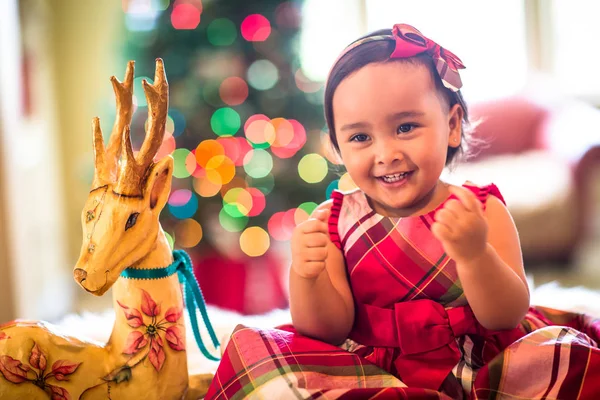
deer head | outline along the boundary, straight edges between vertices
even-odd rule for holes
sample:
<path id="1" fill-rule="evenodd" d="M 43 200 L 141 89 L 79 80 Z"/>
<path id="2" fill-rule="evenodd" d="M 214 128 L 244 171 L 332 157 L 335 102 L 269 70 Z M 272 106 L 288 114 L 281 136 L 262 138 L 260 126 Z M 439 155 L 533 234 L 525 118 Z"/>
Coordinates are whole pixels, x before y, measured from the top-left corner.
<path id="1" fill-rule="evenodd" d="M 157 162 L 153 161 L 163 140 L 168 109 L 168 86 L 162 60 L 157 58 L 153 85 L 142 82 L 148 105 L 148 122 L 144 141 L 138 154 L 134 155 L 130 138 L 130 127 L 132 116 L 132 96 L 134 68 L 133 60 L 128 63 L 125 79 L 122 84 L 115 77 L 111 78 L 116 99 L 117 115 L 106 150 L 98 118 L 94 118 L 92 123 L 95 160 L 95 172 L 91 191 L 82 212 L 83 240 L 79 259 L 74 269 L 74 278 L 85 290 L 99 296 L 109 289 L 125 268 L 139 264 L 164 238 L 159 221 L 159 215 L 167 200 L 170 190 L 174 159 L 168 156 Z"/>

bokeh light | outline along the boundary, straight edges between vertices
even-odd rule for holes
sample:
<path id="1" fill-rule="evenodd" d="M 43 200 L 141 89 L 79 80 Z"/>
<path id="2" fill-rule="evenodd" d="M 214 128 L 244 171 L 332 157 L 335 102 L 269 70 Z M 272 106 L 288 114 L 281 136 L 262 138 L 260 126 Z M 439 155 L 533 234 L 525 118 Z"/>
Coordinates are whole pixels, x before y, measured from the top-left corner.
<path id="1" fill-rule="evenodd" d="M 236 26 L 232 21 L 226 18 L 219 18 L 214 20 L 208 25 L 207 30 L 207 35 L 209 43 L 215 46 L 226 46 L 230 45 L 234 43 L 237 36 Z"/>
<path id="2" fill-rule="evenodd" d="M 252 206 L 248 214 L 249 217 L 259 216 L 264 210 L 266 205 L 266 198 L 264 194 L 258 188 L 252 187 L 248 187 L 247 192 L 252 196 Z"/>
<path id="3" fill-rule="evenodd" d="M 175 218 L 179 219 L 183 219 L 192 218 L 196 212 L 198 208 L 198 200 L 195 194 L 189 190 L 185 189 L 181 189 L 173 192 L 169 199 L 168 209 Z M 187 199 L 188 194 L 190 199 L 185 202 L 181 199 Z"/>
<path id="4" fill-rule="evenodd" d="M 155 163 L 156 162 L 167 156 L 171 154 L 175 151 L 176 147 L 176 142 L 174 137 L 169 132 L 165 132 L 162 143 L 154 158 Z"/>
<path id="5" fill-rule="evenodd" d="M 330 199 L 332 194 L 333 190 L 338 189 L 339 181 L 339 179 L 337 179 L 333 181 L 327 186 L 325 196 L 326 194 L 326 199 Z"/>
<path id="6" fill-rule="evenodd" d="M 276 133 L 275 138 L 271 145 L 274 147 L 283 147 L 287 146 L 291 143 L 294 138 L 294 127 L 291 122 L 284 118 L 275 118 L 270 121 Z"/>
<path id="7" fill-rule="evenodd" d="M 239 232 L 243 230 L 246 226 L 248 222 L 249 218 L 245 216 L 237 217 L 233 217 L 223 209 L 219 213 L 219 221 L 222 227 L 226 230 L 230 232 Z"/>
<path id="8" fill-rule="evenodd" d="M 192 219 L 184 219 L 186 220 L 179 221 L 175 227 L 175 236 L 178 246 L 185 248 L 190 248 L 196 246 L 201 240 L 203 235 L 203 231 L 201 226 L 196 220 Z"/>
<path id="9" fill-rule="evenodd" d="M 271 217 L 268 222 L 268 232 L 272 238 L 278 241 L 286 241 L 291 239 L 292 232 L 286 230 L 283 221 L 286 212 L 275 212 Z"/>
<path id="10" fill-rule="evenodd" d="M 267 195 L 271 193 L 274 188 L 275 180 L 273 174 L 268 174 L 267 176 L 260 178 L 254 178 L 248 175 L 245 180 L 247 183 L 247 185 L 258 189 L 264 194 Z"/>
<path id="11" fill-rule="evenodd" d="M 300 208 L 296 208 L 294 212 L 294 221 L 295 225 L 297 225 L 305 221 L 309 218 L 310 214 L 305 211 L 305 210 Z"/>
<path id="12" fill-rule="evenodd" d="M 191 173 L 188 168 L 188 158 L 192 152 L 184 148 L 180 148 L 173 151 L 174 165 L 173 176 L 177 178 L 185 178 L 190 177 Z M 195 164 L 195 158 L 193 160 Z M 194 170 L 195 166 L 194 164 Z"/>
<path id="13" fill-rule="evenodd" d="M 171 22 L 174 29 L 181 30 L 192 30 L 199 26 L 202 9 L 193 4 L 180 2 L 178 5 L 177 1 L 171 13 Z"/>
<path id="14" fill-rule="evenodd" d="M 356 184 L 354 182 L 348 173 L 346 171 L 339 180 L 339 182 L 338 186 L 339 190 L 345 192 L 353 190 L 357 188 Z"/>
<path id="15" fill-rule="evenodd" d="M 242 22 L 241 27 L 241 32 L 242 36 L 245 40 L 250 41 L 256 42 L 265 41 L 269 36 L 271 32 L 271 26 L 269 20 L 261 14 L 251 14 L 245 18 Z"/>
<path id="16" fill-rule="evenodd" d="M 223 185 L 227 184 L 232 181 L 235 175 L 235 166 L 232 160 L 227 157 L 223 155 L 218 155 L 211 158 L 208 162 L 206 168 L 206 178 L 215 184 L 219 184 Z"/>
<path id="17" fill-rule="evenodd" d="M 326 176 L 328 172 L 328 167 L 327 162 L 321 155 L 314 153 L 310 153 L 303 156 L 298 165 L 298 171 L 301 178 L 308 183 L 317 183 L 322 181 Z"/>
<path id="18" fill-rule="evenodd" d="M 248 216 L 252 208 L 253 198 L 251 194 L 243 188 L 236 187 L 238 188 L 233 188 L 228 191 L 223 198 L 223 208 L 227 213 L 233 217 L 237 217 Z"/>
<path id="19" fill-rule="evenodd" d="M 307 202 L 300 204 L 298 207 L 298 209 L 300 209 L 307 213 L 310 216 L 316 208 L 317 208 L 318 204 L 314 202 Z"/>
<path id="20" fill-rule="evenodd" d="M 267 251 L 270 246 L 270 239 L 268 233 L 263 229 L 257 226 L 248 227 L 248 228 L 244 230 L 240 236 L 239 243 L 240 241 L 240 247 L 243 252 L 249 256 L 253 257 L 257 257 L 263 255 Z"/>
<path id="21" fill-rule="evenodd" d="M 186 121 L 185 118 L 182 113 L 177 110 L 173 108 L 169 110 L 169 116 L 172 121 L 173 121 L 173 125 L 174 125 L 172 133 L 174 137 L 181 135 L 185 129 L 186 125 Z"/>
<path id="22" fill-rule="evenodd" d="M 207 198 L 212 197 L 219 193 L 223 185 L 217 183 L 213 183 L 210 179 L 206 178 L 206 170 L 202 169 L 201 176 L 194 178 L 193 185 L 195 192 L 201 196 Z"/>
<path id="23" fill-rule="evenodd" d="M 201 167 L 206 168 L 210 160 L 215 156 L 224 155 L 225 151 L 223 147 L 218 140 L 208 139 L 203 141 L 196 147 L 195 154 L 197 162 Z"/>
<path id="24" fill-rule="evenodd" d="M 248 83 L 257 90 L 267 90 L 272 88 L 277 82 L 279 78 L 279 73 L 277 67 L 273 63 L 265 59 L 259 60 L 252 63 L 248 69 L 247 74 Z"/>
<path id="25" fill-rule="evenodd" d="M 272 153 L 282 159 L 289 158 L 293 157 L 305 144 L 307 139 L 306 135 L 306 131 L 302 124 L 296 120 L 292 119 L 286 120 L 292 125 L 293 129 L 293 136 L 291 141 L 283 147 L 278 147 L 274 145 L 271 148 Z M 282 133 L 282 137 L 286 137 L 287 133 Z M 287 129 L 284 123 L 282 129 Z"/>
<path id="26" fill-rule="evenodd" d="M 224 103 L 228 105 L 233 106 L 241 104 L 245 101 L 248 96 L 248 87 L 246 83 L 242 78 L 238 77 L 227 77 L 221 84 L 219 90 L 220 96 Z"/>
<path id="27" fill-rule="evenodd" d="M 301 69 L 298 69 L 294 76 L 297 87 L 302 91 L 306 93 L 314 93 L 318 91 L 323 87 L 323 83 L 316 82 L 312 81 L 304 75 Z"/>
<path id="28" fill-rule="evenodd" d="M 246 124 L 245 133 L 246 137 L 252 144 L 261 145 L 265 145 L 269 146 L 275 141 L 276 137 L 276 133 L 275 128 L 271 122 L 267 120 L 261 119 L 256 119 L 249 124 Z"/>
<path id="29" fill-rule="evenodd" d="M 262 149 L 254 149 L 249 151 L 244 158 L 244 169 L 248 175 L 254 178 L 262 178 L 268 175 L 271 171 L 273 167 L 273 160 L 271 155 L 266 151 Z"/>
<path id="30" fill-rule="evenodd" d="M 219 109 L 214 112 L 211 118 L 211 127 L 214 133 L 220 136 L 226 135 L 229 136 L 235 135 L 235 134 L 239 129 L 241 125 L 240 115 L 233 109 L 228 107 L 224 107 Z"/>

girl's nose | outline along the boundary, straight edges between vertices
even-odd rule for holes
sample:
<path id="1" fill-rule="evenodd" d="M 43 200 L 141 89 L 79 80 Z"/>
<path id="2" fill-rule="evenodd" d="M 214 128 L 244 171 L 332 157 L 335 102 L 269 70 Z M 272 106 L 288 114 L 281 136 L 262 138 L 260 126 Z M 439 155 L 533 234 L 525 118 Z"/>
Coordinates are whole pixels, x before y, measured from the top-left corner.
<path id="1" fill-rule="evenodd" d="M 382 165 L 392 164 L 403 159 L 404 157 L 402 150 L 397 142 L 393 140 L 379 140 L 378 144 L 375 148 L 376 153 L 375 155 L 377 164 L 384 164 Z"/>

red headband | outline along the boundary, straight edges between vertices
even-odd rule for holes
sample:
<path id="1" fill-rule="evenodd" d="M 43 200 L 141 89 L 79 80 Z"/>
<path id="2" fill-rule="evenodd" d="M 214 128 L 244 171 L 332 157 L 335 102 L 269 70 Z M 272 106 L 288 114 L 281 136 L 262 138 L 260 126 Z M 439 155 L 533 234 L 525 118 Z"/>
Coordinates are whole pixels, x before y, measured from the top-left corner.
<path id="1" fill-rule="evenodd" d="M 340 58 L 351 50 L 360 45 L 371 41 L 395 39 L 396 44 L 395 48 L 390 57 L 391 59 L 398 58 L 408 58 L 423 53 L 430 55 L 434 62 L 437 71 L 445 87 L 455 92 L 459 90 L 462 86 L 462 82 L 458 70 L 465 68 L 461 60 L 455 55 L 424 36 L 415 28 L 407 24 L 395 24 L 392 30 L 392 35 L 369 36 L 356 41 L 347 47 L 334 64 L 335 65 Z"/>

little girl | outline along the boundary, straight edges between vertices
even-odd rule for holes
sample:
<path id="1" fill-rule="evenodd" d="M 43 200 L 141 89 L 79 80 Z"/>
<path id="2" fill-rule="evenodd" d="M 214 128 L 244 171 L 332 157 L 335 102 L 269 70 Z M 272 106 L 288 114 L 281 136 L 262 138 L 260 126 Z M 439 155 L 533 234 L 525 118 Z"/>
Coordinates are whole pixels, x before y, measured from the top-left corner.
<path id="1" fill-rule="evenodd" d="M 399 23 L 390 30 L 377 31 L 350 44 L 331 69 L 325 89 L 325 113 L 331 141 L 358 189 L 345 194 L 334 190 L 332 199 L 320 205 L 307 221 L 297 226 L 292 239 L 292 264 L 290 274 L 290 300 L 293 325 L 274 330 L 260 330 L 239 326 L 232 336 L 206 398 L 233 399 L 246 397 L 274 399 L 303 398 L 335 399 L 398 398 L 432 399 L 533 398 L 570 399 L 600 398 L 600 322 L 589 317 L 540 308 L 529 308 L 529 292 L 524 272 L 517 231 L 498 189 L 493 185 L 480 187 L 470 184 L 455 187 L 439 180 L 444 168 L 460 155 L 467 139 L 468 113 L 460 91 L 460 59 L 410 26 Z"/>

